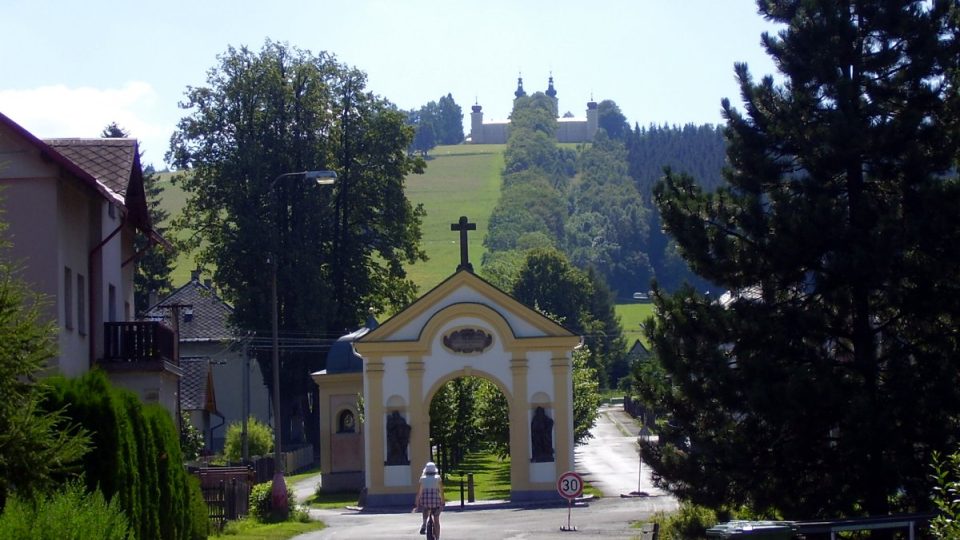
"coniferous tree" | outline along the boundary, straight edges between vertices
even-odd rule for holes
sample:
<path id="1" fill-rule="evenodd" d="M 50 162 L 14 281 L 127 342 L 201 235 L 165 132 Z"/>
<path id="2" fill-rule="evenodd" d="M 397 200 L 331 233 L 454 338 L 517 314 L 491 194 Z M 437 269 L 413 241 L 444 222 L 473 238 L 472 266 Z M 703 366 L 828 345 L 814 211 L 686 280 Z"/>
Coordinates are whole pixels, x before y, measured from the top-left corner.
<path id="1" fill-rule="evenodd" d="M 960 223 L 956 218 L 960 199 L 955 167 L 960 137 L 951 103 L 957 101 L 955 71 L 960 60 L 956 3 L 951 1 L 867 1 L 812 2 L 784 0 L 757 2 L 761 15 L 785 27 L 775 36 L 765 34 L 762 41 L 784 76 L 780 86 L 769 76 L 755 83 L 744 64 L 735 66 L 747 114 L 743 115 L 724 100 L 729 165 L 724 186 L 710 193 L 683 174 L 669 174 L 655 193 L 666 228 L 695 272 L 732 291 L 724 302 L 715 302 L 687 288 L 672 296 L 656 293 L 658 315 L 646 328 L 663 369 L 663 380 L 640 388 L 663 402 L 666 412 L 658 445 L 646 445 L 643 451 L 663 485 L 684 499 L 712 505 L 744 504 L 795 519 L 929 509 L 928 461 L 932 451 L 953 449 L 960 432 L 960 339 L 955 328 L 960 315 Z"/>
<path id="2" fill-rule="evenodd" d="M 30 500 L 46 493 L 67 473 L 79 471 L 75 464 L 89 449 L 89 433 L 73 424 L 61 408 L 44 408 L 43 403 L 49 391 L 46 381 L 40 378 L 56 352 L 56 327 L 44 321 L 46 307 L 42 298 L 32 292 L 20 277 L 15 263 L 9 260 L 6 224 L 0 220 L 0 396 L 0 477 L 0 513 L 4 507 L 9 494 L 15 491 L 21 500 Z"/>
<path id="3" fill-rule="evenodd" d="M 439 144 L 448 145 L 460 144 L 464 140 L 463 123 L 463 115 L 461 107 L 454 100 L 449 92 L 446 96 L 441 97 L 439 101 L 436 119 L 437 125 L 437 137 Z"/>

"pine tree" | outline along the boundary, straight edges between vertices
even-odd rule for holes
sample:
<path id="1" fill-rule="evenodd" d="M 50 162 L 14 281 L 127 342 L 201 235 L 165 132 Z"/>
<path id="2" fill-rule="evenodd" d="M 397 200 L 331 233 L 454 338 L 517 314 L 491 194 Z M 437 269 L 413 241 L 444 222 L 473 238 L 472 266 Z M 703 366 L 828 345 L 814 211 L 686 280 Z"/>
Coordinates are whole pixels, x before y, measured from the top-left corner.
<path id="1" fill-rule="evenodd" d="M 34 498 L 52 488 L 64 473 L 76 472 L 75 463 L 88 451 L 89 439 L 87 432 L 69 423 L 61 408 L 47 411 L 42 405 L 49 390 L 42 376 L 55 352 L 56 328 L 50 323 L 44 323 L 46 308 L 42 298 L 32 292 L 18 275 L 16 265 L 8 259 L 8 243 L 5 238 L 6 224 L 0 221 L 0 397 L 0 512 L 4 508 L 8 495 L 15 491 L 21 500 Z"/>
<path id="2" fill-rule="evenodd" d="M 686 499 L 708 504 L 746 504 L 794 519 L 929 509 L 927 465 L 931 451 L 952 449 L 960 433 L 960 336 L 956 330 L 960 312 L 960 221 L 960 187 L 956 178 L 958 147 L 956 70 L 959 62 L 957 5 L 951 1 L 828 1 L 758 1 L 760 14 L 784 27 L 777 36 L 763 35 L 763 44 L 784 76 L 778 85 L 771 76 L 754 83 L 745 64 L 736 66 L 746 115 L 724 102 L 729 166 L 724 187 L 708 193 L 686 175 L 670 174 L 654 191 L 664 224 L 695 272 L 733 292 L 725 303 L 713 302 L 688 288 L 670 296 L 657 292 L 658 317 L 646 327 L 669 384 L 647 384 L 642 390 L 661 389 L 666 413 L 658 445 L 643 448 L 662 485 Z"/>

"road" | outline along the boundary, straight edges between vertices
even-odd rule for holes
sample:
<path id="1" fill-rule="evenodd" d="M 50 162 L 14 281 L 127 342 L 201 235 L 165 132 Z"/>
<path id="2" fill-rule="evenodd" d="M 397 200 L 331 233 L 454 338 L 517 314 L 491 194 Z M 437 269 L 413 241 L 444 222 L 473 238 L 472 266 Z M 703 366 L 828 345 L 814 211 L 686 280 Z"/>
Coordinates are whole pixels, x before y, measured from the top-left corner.
<path id="1" fill-rule="evenodd" d="M 641 468 L 636 440 L 639 429 L 632 418 L 623 411 L 622 406 L 605 406 L 601 408 L 597 423 L 591 431 L 593 438 L 585 445 L 578 447 L 575 452 L 575 468 L 584 478 L 588 482 L 602 491 L 605 497 L 617 497 L 639 492 L 645 493 L 651 496 L 660 497 L 668 495 L 653 486 L 650 475 L 651 470 L 646 466 L 642 466 L 643 478 L 640 477 Z"/>
<path id="2" fill-rule="evenodd" d="M 575 468 L 588 481 L 603 492 L 603 498 L 578 502 L 569 512 L 569 519 L 576 532 L 563 532 L 560 528 L 567 525 L 568 510 L 567 506 L 529 507 L 478 503 L 461 511 L 458 504 L 449 504 L 442 518 L 442 540 L 471 539 L 535 540 L 561 538 L 635 539 L 639 537 L 638 530 L 630 527 L 631 523 L 648 517 L 657 511 L 670 511 L 677 507 L 675 499 L 652 487 L 648 474 L 640 486 L 649 496 L 620 497 L 637 491 L 639 474 L 635 427 L 631 418 L 623 413 L 621 408 L 603 408 L 590 441 L 575 451 Z M 420 515 L 397 511 L 362 512 L 350 510 L 314 510 L 310 515 L 327 523 L 328 529 L 298 536 L 296 540 L 422 539 L 418 532 L 420 523 Z M 295 486 L 295 491 L 309 494 L 316 480 L 307 480 Z"/>

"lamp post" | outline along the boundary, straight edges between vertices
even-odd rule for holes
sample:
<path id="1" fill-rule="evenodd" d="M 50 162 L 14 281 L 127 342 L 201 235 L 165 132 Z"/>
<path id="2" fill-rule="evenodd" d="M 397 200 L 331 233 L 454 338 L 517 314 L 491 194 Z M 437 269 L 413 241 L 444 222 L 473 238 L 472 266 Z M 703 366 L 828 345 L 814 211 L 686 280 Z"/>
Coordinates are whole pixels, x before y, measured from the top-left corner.
<path id="1" fill-rule="evenodd" d="M 281 439 L 282 427 L 280 413 L 279 378 L 279 356 L 277 278 L 278 256 L 276 250 L 279 242 L 275 243 L 271 271 L 272 336 L 272 370 L 274 433 L 274 463 L 275 473 L 273 479 L 271 495 L 274 511 L 286 514 L 288 509 L 286 502 L 286 487 L 283 475 L 284 471 L 281 456 Z M 271 182 L 269 190 L 271 194 L 280 180 L 297 177 L 314 181 L 319 185 L 327 185 L 335 183 L 337 175 L 334 171 L 322 170 L 285 173 L 279 175 Z"/>

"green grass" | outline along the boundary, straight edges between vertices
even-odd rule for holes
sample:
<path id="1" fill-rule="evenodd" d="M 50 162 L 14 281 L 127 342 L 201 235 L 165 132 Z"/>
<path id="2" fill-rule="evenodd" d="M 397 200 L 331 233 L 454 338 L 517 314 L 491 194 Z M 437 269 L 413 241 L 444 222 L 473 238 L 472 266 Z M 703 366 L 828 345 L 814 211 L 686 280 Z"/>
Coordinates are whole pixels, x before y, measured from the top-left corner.
<path id="1" fill-rule="evenodd" d="M 499 197 L 504 145 L 455 145 L 437 147 L 430 152 L 424 175 L 410 175 L 406 180 L 406 193 L 412 204 L 423 204 L 426 214 L 422 227 L 423 237 L 421 245 L 430 259 L 407 267 L 408 275 L 418 286 L 421 293 L 429 290 L 454 273 L 460 261 L 459 234 L 449 229 L 463 214 L 477 225 L 477 230 L 469 232 L 469 254 L 471 262 L 478 268 L 483 251 L 482 242 L 487 230 L 490 215 Z M 174 173 L 160 173 L 160 183 L 163 190 L 160 205 L 172 217 L 179 215 L 187 195 L 170 181 Z M 178 253 L 172 277 L 174 287 L 179 287 L 188 281 L 195 264 L 191 253 Z"/>
<path id="2" fill-rule="evenodd" d="M 359 498 L 359 491 L 348 491 L 329 493 L 322 491 L 314 494 L 304 503 L 311 508 L 332 509 L 337 509 L 357 505 Z"/>
<path id="3" fill-rule="evenodd" d="M 463 471 L 463 481 L 467 482 L 467 473 L 473 473 L 474 477 L 475 495 L 475 500 L 507 500 L 510 496 L 510 461 L 509 457 L 499 460 L 495 454 L 489 453 L 472 453 L 467 455 L 463 461 L 455 470 L 447 472 L 444 484 L 444 493 L 448 503 L 459 502 L 460 498 L 460 471 Z"/>
<path id="4" fill-rule="evenodd" d="M 453 471 L 447 474 L 444 489 L 447 504 L 458 504 L 460 500 L 460 471 L 464 471 L 463 480 L 466 486 L 467 473 L 472 472 L 474 476 L 475 500 L 508 500 L 510 496 L 510 457 L 500 460 L 496 455 L 489 453 L 472 453 L 467 455 L 463 462 Z M 602 493 L 588 483 L 584 488 L 584 494 L 602 498 Z M 466 487 L 464 497 L 467 498 Z"/>
<path id="5" fill-rule="evenodd" d="M 440 146 L 431 151 L 425 174 L 409 176 L 406 180 L 406 193 L 412 204 L 422 204 L 426 212 L 422 229 L 423 233 L 422 246 L 430 260 L 406 267 L 409 276 L 419 287 L 421 293 L 426 292 L 454 273 L 460 261 L 459 233 L 450 230 L 450 225 L 458 221 L 460 216 L 466 216 L 477 225 L 477 230 L 469 233 L 469 259 L 478 270 L 483 251 L 482 241 L 486 234 L 490 216 L 499 197 L 505 145 L 458 145 L 454 146 Z"/>
<path id="6" fill-rule="evenodd" d="M 634 342 L 638 339 L 649 349 L 650 345 L 648 340 L 641 330 L 641 323 L 648 318 L 654 315 L 654 305 L 651 303 L 627 303 L 625 304 L 616 304 L 615 310 L 621 321 L 621 325 L 627 344 L 628 349 L 633 346 Z"/>
<path id="7" fill-rule="evenodd" d="M 321 471 L 318 465 L 311 468 L 298 473 L 294 475 L 285 475 L 285 484 L 291 485 L 305 479 L 318 475 Z"/>
<path id="8" fill-rule="evenodd" d="M 491 213 L 499 197 L 505 145 L 456 145 L 435 147 L 431 152 L 424 175 L 412 175 L 406 179 L 406 192 L 413 205 L 422 203 L 427 213 L 424 219 L 422 246 L 430 259 L 407 267 L 408 275 L 418 286 L 422 295 L 451 275 L 459 263 L 459 235 L 449 229 L 463 214 L 477 225 L 477 230 L 469 232 L 469 254 L 471 262 L 478 268 L 483 252 L 482 242 L 487 230 Z M 616 310 L 621 319 L 628 347 L 638 338 L 649 348 L 649 344 L 640 331 L 640 321 L 652 315 L 652 304 L 627 303 L 617 305 Z M 171 182 L 172 173 L 160 173 L 160 185 L 164 188 L 160 206 L 173 216 L 179 213 L 186 199 L 185 193 Z M 179 253 L 172 277 L 174 287 L 183 286 L 189 279 L 191 269 L 195 266 L 192 253 Z"/>
<path id="9" fill-rule="evenodd" d="M 321 521 L 299 522 L 285 522 L 269 524 L 263 524 L 251 519 L 241 519 L 241 520 L 229 522 L 221 534 L 209 536 L 210 539 L 222 538 L 226 537 L 237 540 L 285 540 L 309 532 L 323 529 L 327 526 Z"/>
<path id="10" fill-rule="evenodd" d="M 171 180 L 176 173 L 159 173 L 159 185 L 163 190 L 161 196 L 159 207 L 167 212 L 169 216 L 168 221 L 178 216 L 186 201 L 186 193 L 178 186 L 173 184 Z M 190 272 L 196 266 L 191 253 L 183 251 L 178 251 L 175 264 L 171 276 L 172 285 L 175 289 L 187 283 L 190 278 Z M 188 236 L 189 232 L 182 232 L 176 235 L 177 238 L 184 239 Z M 173 236 L 173 233 L 168 231 L 165 236 Z M 161 223 L 162 226 L 169 226 L 169 223 Z"/>

